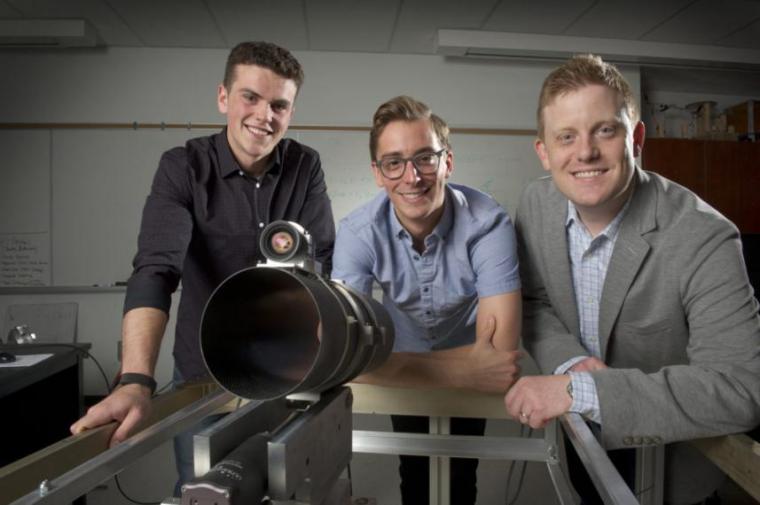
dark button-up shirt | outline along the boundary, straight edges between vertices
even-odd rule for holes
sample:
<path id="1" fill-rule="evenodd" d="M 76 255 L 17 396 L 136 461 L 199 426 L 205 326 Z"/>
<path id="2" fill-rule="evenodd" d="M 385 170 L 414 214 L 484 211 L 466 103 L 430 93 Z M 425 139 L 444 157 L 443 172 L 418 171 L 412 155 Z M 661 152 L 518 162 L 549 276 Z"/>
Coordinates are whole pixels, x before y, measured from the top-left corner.
<path id="1" fill-rule="evenodd" d="M 324 272 L 329 274 L 335 234 L 334 222 L 318 152 L 290 139 L 284 139 L 274 148 L 271 165 L 263 176 L 256 178 L 243 172 L 231 153 L 224 130 L 219 134 L 189 140 L 185 146 L 168 150 L 162 157 L 144 208 L 133 272 L 128 283 L 124 311 L 139 307 L 153 307 L 169 312 L 171 297 L 181 278 L 183 287 L 178 310 L 174 348 L 174 357 L 184 380 L 206 374 L 200 352 L 198 335 L 203 308 L 212 292 L 226 277 L 243 268 L 252 266 L 264 259 L 259 249 L 259 234 L 267 224 L 276 220 L 298 221 L 312 236 L 316 257 L 323 265 Z"/>

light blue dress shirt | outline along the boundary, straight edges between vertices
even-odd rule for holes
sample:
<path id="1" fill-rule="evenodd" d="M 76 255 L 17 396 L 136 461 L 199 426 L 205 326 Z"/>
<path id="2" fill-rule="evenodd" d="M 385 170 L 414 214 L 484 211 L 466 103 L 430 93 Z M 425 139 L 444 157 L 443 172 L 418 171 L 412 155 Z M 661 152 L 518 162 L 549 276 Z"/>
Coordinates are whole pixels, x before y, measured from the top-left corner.
<path id="1" fill-rule="evenodd" d="M 460 346 L 474 342 L 478 298 L 513 292 L 520 288 L 515 232 L 508 214 L 496 201 L 484 193 L 465 186 L 448 184 L 446 188 L 444 213 L 432 233 L 424 239 L 425 249 L 421 255 L 412 247 L 412 238 L 399 222 L 387 194 L 383 192 L 341 220 L 336 239 L 333 261 L 332 278 L 342 280 L 361 293 L 370 294 L 374 281 L 383 289 L 383 303 L 394 323 L 396 335 L 394 352 L 423 352 Z"/>
<path id="2" fill-rule="evenodd" d="M 581 343 L 591 356 L 602 360 L 598 328 L 600 302 L 607 271 L 621 223 L 629 204 L 629 200 L 602 232 L 595 237 L 591 235 L 581 221 L 573 204 L 568 201 L 568 212 L 566 222 L 566 230 L 573 282 L 580 325 Z M 600 408 L 594 381 L 589 372 L 570 372 L 573 389 L 573 402 L 569 411 L 579 413 L 591 420 L 601 424 Z M 587 356 L 581 356 L 571 359 L 559 366 L 554 372 L 558 374 L 564 373 L 575 364 L 583 360 Z"/>

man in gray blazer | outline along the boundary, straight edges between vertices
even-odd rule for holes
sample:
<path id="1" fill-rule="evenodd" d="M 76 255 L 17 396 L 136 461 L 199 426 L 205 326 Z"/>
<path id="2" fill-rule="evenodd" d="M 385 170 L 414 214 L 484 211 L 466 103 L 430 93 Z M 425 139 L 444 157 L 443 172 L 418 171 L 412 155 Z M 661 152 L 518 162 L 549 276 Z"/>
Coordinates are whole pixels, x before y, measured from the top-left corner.
<path id="1" fill-rule="evenodd" d="M 739 233 L 735 226 L 689 190 L 635 165 L 644 143 L 644 131 L 629 85 L 615 67 L 592 55 L 576 56 L 548 75 L 539 99 L 536 153 L 551 176 L 532 183 L 524 192 L 516 217 L 524 298 L 524 345 L 546 375 L 521 378 L 505 397 L 507 412 L 536 429 L 565 412 L 577 412 L 598 425 L 600 438 L 625 478 L 632 467 L 631 451 L 612 450 L 666 443 L 666 503 L 698 503 L 715 490 L 723 477 L 716 467 L 681 441 L 749 430 L 760 422 L 760 319 L 742 258 Z M 586 503 L 595 503 L 594 489 L 584 490 L 579 477 L 572 480 Z"/>

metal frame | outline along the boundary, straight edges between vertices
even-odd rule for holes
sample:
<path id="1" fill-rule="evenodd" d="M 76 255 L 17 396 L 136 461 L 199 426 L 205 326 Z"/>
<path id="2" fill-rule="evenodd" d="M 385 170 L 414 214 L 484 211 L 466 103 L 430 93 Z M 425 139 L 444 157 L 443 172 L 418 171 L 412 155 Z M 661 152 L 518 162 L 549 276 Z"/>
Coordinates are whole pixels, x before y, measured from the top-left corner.
<path id="1" fill-rule="evenodd" d="M 636 496 L 640 497 L 640 501 L 641 505 L 662 505 L 664 498 L 664 478 L 665 456 L 664 445 L 640 447 L 636 449 L 636 469 L 635 486 Z"/>
<path id="2" fill-rule="evenodd" d="M 561 505 L 573 504 L 573 496 L 569 482 L 560 465 L 560 435 L 559 422 L 555 420 L 545 427 L 543 438 L 453 436 L 447 434 L 449 417 L 437 416 L 431 423 L 433 434 L 411 434 L 354 430 L 352 434 L 352 452 L 363 453 L 427 455 L 436 458 L 465 457 L 545 462 Z M 229 393 L 217 391 L 180 410 L 115 447 L 93 458 L 57 478 L 42 483 L 40 488 L 15 501 L 12 505 L 51 504 L 69 502 L 82 495 L 107 478 L 121 471 L 135 460 L 229 402 L 233 397 Z M 578 414 L 565 414 L 560 420 L 605 503 L 611 505 L 631 505 L 639 503 L 616 470 L 583 419 Z M 286 416 L 286 404 L 276 402 L 254 402 L 232 414 L 214 427 L 221 426 L 226 430 L 211 429 L 204 432 L 208 441 L 214 440 L 215 448 L 209 443 L 204 447 L 196 435 L 201 451 L 205 450 L 210 459 L 205 463 L 208 467 L 235 442 L 223 432 L 238 431 L 267 431 Z M 662 448 L 652 448 L 647 457 L 642 459 L 640 473 L 642 477 L 654 468 L 649 480 L 641 480 L 642 485 L 659 482 L 660 501 L 663 454 Z M 437 463 L 439 470 L 431 503 L 447 505 L 450 499 L 447 492 L 442 491 L 448 481 L 448 465 Z M 275 429 L 285 434 L 299 431 L 298 423 L 284 422 L 285 430 Z M 658 503 L 655 493 L 646 504 Z M 295 438 L 296 442 L 305 436 L 306 428 Z M 264 424 L 251 416 L 267 419 Z M 307 496 L 316 490 L 303 490 Z M 326 426 L 313 424 L 323 431 Z M 310 438 L 316 438 L 312 429 Z"/>
<path id="3" fill-rule="evenodd" d="M 229 392 L 217 391 L 180 410 L 131 437 L 124 442 L 104 452 L 56 478 L 42 482 L 37 490 L 33 491 L 13 502 L 12 505 L 45 504 L 53 505 L 70 502 L 83 495 L 106 479 L 120 472 L 138 458 L 143 456 L 173 436 L 187 429 L 204 417 L 229 402 L 233 397 Z"/>
<path id="4" fill-rule="evenodd" d="M 563 505 L 573 505 L 574 500 L 569 481 L 561 467 L 559 439 L 560 435 L 559 424 L 555 419 L 546 426 L 543 439 L 514 437 L 482 437 L 444 434 L 449 418 L 431 418 L 431 429 L 439 433 L 416 434 L 353 430 L 353 452 L 359 453 L 419 455 L 431 456 L 430 505 L 448 505 L 450 501 L 448 490 L 448 465 L 434 460 L 447 460 L 452 457 L 540 462 L 545 463 L 559 501 Z M 631 505 L 639 503 L 615 468 L 583 419 L 577 414 L 567 414 L 561 419 L 569 438 L 573 443 L 606 504 L 615 505 Z"/>
<path id="5" fill-rule="evenodd" d="M 566 414 L 561 417 L 561 421 L 567 435 L 577 452 L 598 492 L 605 504 L 633 505 L 639 503 L 634 495 L 610 461 L 605 451 L 598 442 L 581 416 L 577 414 Z"/>
<path id="6" fill-rule="evenodd" d="M 544 429 L 544 438 L 536 438 L 445 435 L 449 417 L 474 417 L 492 419 L 509 419 L 504 409 L 502 396 L 455 390 L 426 390 L 423 396 L 419 390 L 352 384 L 355 395 L 354 412 L 368 414 L 431 415 L 431 434 L 411 434 L 354 430 L 353 451 L 359 453 L 422 455 L 431 456 L 431 505 L 448 505 L 450 501 L 447 493 L 448 473 L 446 466 L 435 460 L 452 457 L 541 462 L 545 463 L 560 503 L 567 505 L 574 504 L 574 494 L 560 462 L 561 438 L 560 421 L 573 442 L 581 446 L 578 452 L 586 455 L 586 466 L 596 485 L 605 488 L 600 494 L 608 505 L 625 505 L 638 503 L 634 495 L 624 482 L 584 420 L 577 414 L 567 414 L 549 423 Z M 652 471 L 652 466 L 644 465 L 645 470 Z"/>

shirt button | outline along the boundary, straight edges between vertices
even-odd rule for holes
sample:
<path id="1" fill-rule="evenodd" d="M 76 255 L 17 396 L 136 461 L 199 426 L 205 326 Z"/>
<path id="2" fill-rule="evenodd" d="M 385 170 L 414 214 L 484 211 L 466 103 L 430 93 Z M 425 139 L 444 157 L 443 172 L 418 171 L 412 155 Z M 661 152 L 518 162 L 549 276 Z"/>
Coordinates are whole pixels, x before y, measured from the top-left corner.
<path id="1" fill-rule="evenodd" d="M 431 311 L 429 310 L 428 310 L 424 313 L 427 315 L 431 315 Z"/>
<path id="2" fill-rule="evenodd" d="M 239 172 L 238 172 L 240 176 L 244 176 L 245 175 L 243 171 L 244 170 L 239 170 Z"/>
<path id="3" fill-rule="evenodd" d="M 423 292 L 427 293 L 429 290 L 429 286 L 428 288 L 427 286 L 423 288 Z"/>
<path id="4" fill-rule="evenodd" d="M 261 184 L 257 182 L 255 186 L 257 189 L 261 187 L 260 186 Z"/>
<path id="5" fill-rule="evenodd" d="M 259 228 L 262 228 L 266 225 L 262 222 L 259 223 Z"/>
<path id="6" fill-rule="evenodd" d="M 414 255 L 413 258 L 416 262 L 417 261 L 421 258 L 417 255 Z"/>

